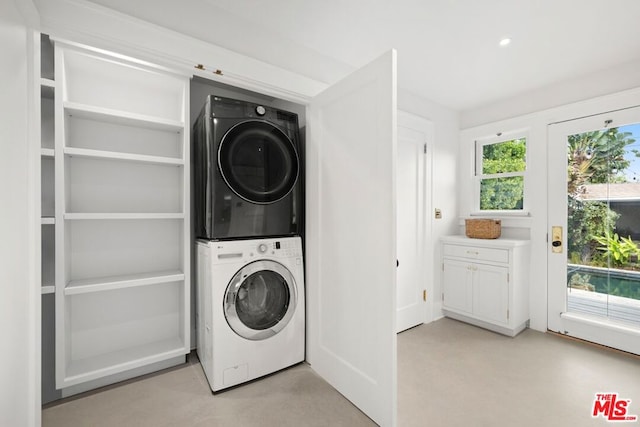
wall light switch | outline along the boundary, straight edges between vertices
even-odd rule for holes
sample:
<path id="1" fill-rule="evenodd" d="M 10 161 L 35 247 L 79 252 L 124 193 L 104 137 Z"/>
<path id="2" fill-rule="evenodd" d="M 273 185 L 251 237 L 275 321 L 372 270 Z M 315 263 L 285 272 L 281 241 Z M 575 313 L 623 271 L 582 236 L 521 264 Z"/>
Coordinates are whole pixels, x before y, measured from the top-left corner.
<path id="1" fill-rule="evenodd" d="M 437 208 L 435 210 L 435 219 L 440 219 L 442 218 L 442 214 L 441 209 Z"/>

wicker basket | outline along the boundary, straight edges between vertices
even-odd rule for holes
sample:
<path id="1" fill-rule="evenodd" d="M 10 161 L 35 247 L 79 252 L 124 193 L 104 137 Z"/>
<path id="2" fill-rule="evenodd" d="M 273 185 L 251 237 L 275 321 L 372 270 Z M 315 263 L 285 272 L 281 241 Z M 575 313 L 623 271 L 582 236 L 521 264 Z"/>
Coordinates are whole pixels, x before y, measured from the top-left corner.
<path id="1" fill-rule="evenodd" d="M 501 220 L 491 219 L 465 219 L 465 233 L 468 238 L 491 239 L 496 239 L 500 237 L 501 233 Z"/>

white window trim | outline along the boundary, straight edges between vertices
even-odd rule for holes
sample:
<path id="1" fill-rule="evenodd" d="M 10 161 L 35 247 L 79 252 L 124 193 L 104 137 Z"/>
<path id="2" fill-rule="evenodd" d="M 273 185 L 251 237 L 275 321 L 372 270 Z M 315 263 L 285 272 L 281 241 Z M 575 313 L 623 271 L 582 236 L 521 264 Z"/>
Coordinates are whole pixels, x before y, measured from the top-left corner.
<path id="1" fill-rule="evenodd" d="M 520 130 L 506 133 L 499 133 L 490 137 L 474 140 L 474 147 L 473 177 L 474 185 L 473 196 L 474 194 L 473 209 L 469 216 L 480 217 L 530 217 L 528 190 L 530 186 L 528 181 L 530 141 L 528 130 Z M 520 210 L 480 210 L 480 184 L 482 179 L 486 179 L 511 176 L 522 176 L 524 180 L 523 199 L 523 208 Z M 526 139 L 525 170 L 522 172 L 514 172 L 499 174 L 491 174 L 485 175 L 481 174 L 483 146 L 504 142 L 522 138 Z"/>

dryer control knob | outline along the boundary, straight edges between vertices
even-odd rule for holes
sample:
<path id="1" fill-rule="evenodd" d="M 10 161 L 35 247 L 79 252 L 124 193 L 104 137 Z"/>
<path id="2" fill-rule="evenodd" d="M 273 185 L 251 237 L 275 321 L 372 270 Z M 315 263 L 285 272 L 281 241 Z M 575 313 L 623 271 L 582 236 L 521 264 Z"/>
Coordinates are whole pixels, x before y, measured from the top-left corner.
<path id="1" fill-rule="evenodd" d="M 258 252 L 261 253 L 265 253 L 267 251 L 268 247 L 267 245 L 263 243 L 258 246 Z"/>
<path id="2" fill-rule="evenodd" d="M 261 106 L 257 106 L 255 110 L 258 115 L 261 116 L 265 115 L 266 111 L 265 107 Z"/>

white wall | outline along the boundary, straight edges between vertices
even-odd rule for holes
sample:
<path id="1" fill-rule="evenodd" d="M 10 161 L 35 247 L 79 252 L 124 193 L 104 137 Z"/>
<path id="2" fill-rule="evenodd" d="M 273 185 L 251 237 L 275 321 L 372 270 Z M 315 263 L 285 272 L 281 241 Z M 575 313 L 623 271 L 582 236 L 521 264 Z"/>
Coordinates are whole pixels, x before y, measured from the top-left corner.
<path id="1" fill-rule="evenodd" d="M 445 235 L 457 233 L 458 209 L 458 201 L 456 196 L 458 183 L 459 122 L 458 113 L 425 99 L 416 96 L 404 89 L 398 89 L 398 110 L 406 111 L 430 120 L 434 123 L 433 162 L 431 173 L 433 186 L 432 191 L 432 201 L 431 205 L 433 209 L 442 209 L 442 219 L 435 219 L 433 211 L 427 213 L 432 229 L 432 235 L 430 243 L 434 258 L 432 275 L 433 287 L 432 304 L 428 305 L 433 311 L 431 318 L 436 319 L 442 317 L 441 282 L 440 278 L 441 270 L 439 266 L 440 254 L 439 238 Z"/>
<path id="2" fill-rule="evenodd" d="M 40 295 L 35 293 L 36 287 L 34 273 L 36 267 L 33 262 L 36 221 L 34 210 L 34 182 L 29 178 L 34 157 L 30 147 L 29 119 L 31 114 L 28 100 L 35 98 L 29 90 L 33 82 L 28 55 L 32 50 L 29 35 L 21 11 L 13 0 L 2 0 L 0 19 L 0 44 L 2 48 L 2 59 L 0 63 L 1 100 L 0 109 L 0 201 L 0 335 L 3 349 L 0 353 L 0 426 L 31 426 L 40 424 L 39 353 L 39 303 Z"/>
<path id="3" fill-rule="evenodd" d="M 472 210 L 473 197 L 473 159 L 474 141 L 501 132 L 505 133 L 513 130 L 528 129 L 527 153 L 528 163 L 527 167 L 528 173 L 527 181 L 531 186 L 528 195 L 530 199 L 530 218 L 503 217 L 503 235 L 517 237 L 530 237 L 531 243 L 530 310 L 531 328 L 542 331 L 547 330 L 547 260 L 548 246 L 546 235 L 549 229 L 547 222 L 547 125 L 551 123 L 605 112 L 640 104 L 640 88 L 561 106 L 465 129 L 460 132 L 460 153 L 458 197 L 460 207 L 459 212 L 461 218 L 467 217 Z M 508 115 L 508 110 L 502 110 L 499 115 Z M 521 104 L 526 104 L 526 100 L 521 100 Z"/>
<path id="4" fill-rule="evenodd" d="M 324 88 L 325 84 L 292 72 L 214 45 L 103 7 L 93 3 L 73 0 L 34 0 L 41 17 L 43 32 L 58 37 L 128 55 L 160 65 L 166 65 L 174 69 L 213 79 L 223 83 L 304 104 L 310 96 L 317 94 Z M 206 69 L 200 72 L 194 68 L 198 64 L 202 64 Z M 219 68 L 223 74 L 217 76 L 214 71 Z"/>
<path id="5" fill-rule="evenodd" d="M 636 60 L 625 64 L 561 82 L 507 99 L 502 100 L 482 107 L 461 112 L 460 121 L 463 129 L 514 117 L 519 117 L 524 115 L 594 98 L 635 88 L 640 86 L 640 61 Z"/>

